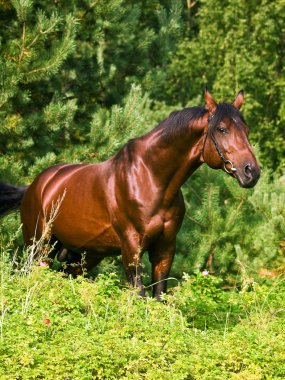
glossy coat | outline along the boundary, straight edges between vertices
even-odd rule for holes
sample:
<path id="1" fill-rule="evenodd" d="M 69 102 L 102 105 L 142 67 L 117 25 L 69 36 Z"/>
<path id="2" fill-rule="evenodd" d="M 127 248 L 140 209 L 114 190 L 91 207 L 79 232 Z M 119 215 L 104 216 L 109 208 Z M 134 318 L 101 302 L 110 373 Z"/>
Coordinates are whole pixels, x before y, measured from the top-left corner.
<path id="1" fill-rule="evenodd" d="M 166 282 L 175 253 L 176 237 L 183 220 L 185 209 L 181 186 L 198 167 L 205 162 L 211 167 L 217 169 L 223 168 L 223 163 L 208 133 L 210 116 L 215 114 L 219 107 L 207 90 L 205 96 L 206 108 L 190 108 L 175 112 L 151 131 L 141 137 L 131 140 L 112 157 L 104 162 L 96 164 L 69 164 L 52 166 L 41 173 L 27 189 L 20 206 L 25 243 L 30 245 L 34 237 L 39 238 L 51 211 L 51 205 L 63 196 L 58 215 L 51 227 L 52 237 L 58 240 L 59 259 L 74 264 L 80 262 L 81 254 L 85 253 L 86 268 L 88 271 L 108 255 L 121 254 L 124 268 L 129 282 L 132 286 L 139 288 L 140 295 L 145 295 L 141 275 L 141 258 L 144 252 L 148 251 L 152 269 L 153 295 L 159 299 L 161 293 L 166 291 Z M 232 105 L 227 105 L 214 130 L 217 143 L 225 158 L 230 160 L 238 170 L 231 174 L 244 187 L 253 187 L 260 176 L 260 170 L 248 140 L 248 129 L 239 111 L 243 101 L 243 94 L 241 91 Z M 80 267 L 70 265 L 69 272 L 75 275 L 80 272 Z"/>

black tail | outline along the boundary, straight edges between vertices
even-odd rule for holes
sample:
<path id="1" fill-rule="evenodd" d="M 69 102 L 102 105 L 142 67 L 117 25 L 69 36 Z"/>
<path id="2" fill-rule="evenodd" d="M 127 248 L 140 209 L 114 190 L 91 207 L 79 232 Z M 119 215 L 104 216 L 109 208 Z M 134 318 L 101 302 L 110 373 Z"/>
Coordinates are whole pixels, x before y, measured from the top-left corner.
<path id="1" fill-rule="evenodd" d="M 17 209 L 20 205 L 22 199 L 24 195 L 27 188 L 27 186 L 17 187 L 9 185 L 4 183 L 0 183 L 0 217 L 12 211 Z"/>

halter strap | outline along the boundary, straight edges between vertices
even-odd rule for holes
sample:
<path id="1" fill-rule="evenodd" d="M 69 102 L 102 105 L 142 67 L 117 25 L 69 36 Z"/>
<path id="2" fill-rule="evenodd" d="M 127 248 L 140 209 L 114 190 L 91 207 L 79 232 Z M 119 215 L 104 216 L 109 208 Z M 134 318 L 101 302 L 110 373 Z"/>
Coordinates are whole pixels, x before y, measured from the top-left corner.
<path id="1" fill-rule="evenodd" d="M 224 157 L 223 153 L 221 151 L 217 141 L 214 135 L 214 131 L 211 131 L 210 136 L 215 146 L 217 152 L 224 164 L 224 169 L 227 173 L 232 174 L 234 174 L 237 170 L 234 166 L 232 162 Z M 206 142 L 209 132 L 209 125 L 214 115 L 210 115 L 208 119 L 208 128 L 203 144 L 201 152 L 202 156 L 205 162 L 204 155 L 204 150 Z M 227 169 L 227 164 L 231 165 L 230 169 Z"/>

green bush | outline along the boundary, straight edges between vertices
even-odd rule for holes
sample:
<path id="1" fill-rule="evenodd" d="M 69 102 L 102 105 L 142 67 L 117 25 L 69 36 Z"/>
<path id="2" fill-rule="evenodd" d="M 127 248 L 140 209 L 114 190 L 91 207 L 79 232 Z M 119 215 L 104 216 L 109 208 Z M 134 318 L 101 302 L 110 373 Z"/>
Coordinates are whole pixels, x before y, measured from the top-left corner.
<path id="1" fill-rule="evenodd" d="M 240 188 L 236 181 L 222 172 L 214 171 L 203 165 L 188 181 L 183 187 L 186 204 L 186 214 L 181 232 L 179 233 L 178 252 L 182 254 L 177 256 L 174 265 L 172 275 L 177 276 L 180 271 L 193 272 L 206 269 L 213 273 L 231 277 L 231 281 L 235 281 L 235 278 L 241 267 L 245 267 L 248 272 L 257 275 L 261 269 L 277 269 L 282 270 L 284 266 L 284 252 L 282 253 L 282 242 L 285 236 L 284 185 L 284 176 L 271 180 L 268 171 L 263 169 L 261 179 L 254 189 L 248 190 Z"/>
<path id="2" fill-rule="evenodd" d="M 0 303 L 1 307 L 0 326 L 0 379 L 10 379 L 158 379 L 281 379 L 285 376 L 284 353 L 284 320 L 283 301 L 285 293 L 285 284 L 283 278 L 261 284 L 245 276 L 243 285 L 240 289 L 224 290 L 219 279 L 205 273 L 194 276 L 185 275 L 181 284 L 170 292 L 161 304 L 151 298 L 141 299 L 131 290 L 122 285 L 116 274 L 99 275 L 94 282 L 81 277 L 76 280 L 68 278 L 43 266 L 34 266 L 29 273 L 23 273 L 20 266 L 16 271 L 9 263 L 6 250 L 2 249 L 0 273 Z"/>
<path id="3" fill-rule="evenodd" d="M 106 159 L 128 140 L 151 129 L 174 109 L 186 105 L 203 104 L 202 91 L 206 84 L 220 101 L 244 87 L 246 91 L 246 102 L 243 111 L 250 127 L 253 141 L 258 142 L 263 167 L 261 180 L 253 190 L 245 191 L 231 177 L 202 166 L 183 187 L 187 211 L 178 242 L 178 253 L 175 258 L 171 276 L 183 281 L 164 296 L 164 303 L 158 303 L 151 299 L 139 299 L 119 275 L 120 259 L 108 259 L 97 268 L 95 282 L 84 278 L 73 280 L 43 266 L 33 266 L 29 251 L 22 249 L 19 215 L 13 213 L 0 221 L 0 379 L 8 379 L 231 379 L 248 380 L 285 378 L 284 316 L 283 307 L 285 291 L 284 278 L 275 277 L 284 270 L 285 238 L 284 191 L 284 24 L 285 14 L 282 0 L 272 2 L 265 0 L 254 2 L 213 0 L 209 1 L 149 1 L 117 0 L 109 2 L 12 0 L 1 2 L 0 19 L 1 66 L 0 72 L 0 179 L 6 182 L 28 184 L 45 168 L 59 162 L 94 162 Z M 145 272 L 150 273 L 149 263 L 145 257 Z M 267 171 L 266 167 L 275 170 L 276 174 Z M 145 281 L 149 286 L 149 277 L 145 276 Z"/>

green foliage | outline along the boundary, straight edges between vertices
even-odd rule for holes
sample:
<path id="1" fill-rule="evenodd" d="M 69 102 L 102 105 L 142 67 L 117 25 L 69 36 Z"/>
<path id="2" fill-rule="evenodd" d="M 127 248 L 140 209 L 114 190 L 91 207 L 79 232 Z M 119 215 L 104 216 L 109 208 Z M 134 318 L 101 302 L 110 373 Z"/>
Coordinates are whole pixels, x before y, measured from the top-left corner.
<path id="1" fill-rule="evenodd" d="M 8 21 L 4 26 L 2 20 L 1 47 L 2 51 L 0 81 L 1 90 L 0 97 L 0 120 L 1 124 L 0 131 L 1 141 L 0 145 L 1 159 L 1 175 L 7 180 L 18 178 L 17 174 L 33 161 L 36 154 L 41 156 L 50 151 L 58 152 L 69 140 L 72 123 L 76 109 L 76 103 L 72 100 L 63 103 L 59 95 L 53 94 L 55 87 L 49 92 L 46 80 L 58 73 L 67 57 L 73 50 L 75 46 L 74 41 L 77 22 L 73 16 L 68 14 L 63 17 L 54 12 L 49 15 L 42 10 L 36 10 L 33 1 L 21 1 L 15 0 L 11 2 L 16 12 L 16 17 L 11 4 L 1 10 L 2 16 Z"/>
<path id="2" fill-rule="evenodd" d="M 52 3 L 16 0 L 5 3 L 1 9 L 1 19 L 0 122 L 1 178 L 16 182 L 31 169 L 31 176 L 37 171 L 38 162 L 49 164 L 64 160 L 89 160 L 92 155 L 93 140 L 89 138 L 97 127 L 98 146 L 103 152 L 94 152 L 95 157 L 107 157 L 110 130 L 107 126 L 116 111 L 110 109 L 115 103 L 119 110 L 129 93 L 133 83 L 142 85 L 143 91 L 148 90 L 151 112 L 157 113 L 156 122 L 166 116 L 157 112 L 157 104 L 164 110 L 166 102 L 173 108 L 180 104 L 196 105 L 203 102 L 201 95 L 204 85 L 212 88 L 218 98 L 223 98 L 244 86 L 247 93 L 244 112 L 252 131 L 253 140 L 258 142 L 261 148 L 261 157 L 268 166 L 274 168 L 283 165 L 284 141 L 283 68 L 283 42 L 284 8 L 281 0 L 277 2 L 260 1 L 255 4 L 238 1 L 225 3 L 220 1 L 182 2 L 174 0 L 150 1 L 146 4 L 127 0 L 116 0 L 106 4 L 100 1 L 91 3 L 81 0 L 64 1 Z M 98 127 L 104 125 L 104 129 L 99 134 Z M 51 161 L 51 154 L 57 158 Z"/>
<path id="3" fill-rule="evenodd" d="M 12 0 L 0 2 L 0 180 L 13 183 L 29 183 L 40 171 L 58 162 L 95 162 L 108 158 L 129 139 L 145 133 L 179 106 L 203 104 L 202 91 L 207 84 L 217 99 L 228 98 L 243 87 L 247 93 L 243 111 L 251 130 L 252 141 L 258 142 L 263 169 L 261 180 L 253 190 L 245 191 L 228 175 L 203 167 L 193 175 L 183 189 L 187 210 L 171 275 L 180 278 L 183 272 L 197 273 L 191 276 L 184 274 L 184 281 L 165 296 L 165 304 L 139 299 L 112 273 L 119 261 L 104 261 L 97 272 L 101 273 L 94 282 L 81 278 L 75 281 L 42 267 L 34 267 L 29 275 L 24 262 L 30 252 L 21 251 L 20 220 L 16 214 L 8 215 L 0 225 L 0 353 L 0 377 L 4 379 L 33 379 L 38 378 L 79 379 L 281 379 L 285 377 L 284 358 L 284 322 L 283 303 L 285 292 L 284 279 L 256 283 L 252 278 L 271 277 L 284 270 L 285 237 L 284 192 L 284 124 L 285 118 L 284 87 L 284 34 L 285 16 L 283 0 L 248 2 L 243 0 L 175 1 L 166 0 L 141 2 L 130 0 L 99 1 L 73 0 L 53 1 Z M 233 289 L 225 291 L 222 287 L 230 285 Z M 208 272 L 222 275 L 218 277 L 210 276 Z"/>
<path id="4" fill-rule="evenodd" d="M 0 77 L 1 82 L 0 105 L 0 152 L 4 155 L 1 159 L 1 178 L 17 183 L 21 177 L 20 173 L 34 175 L 45 161 L 47 165 L 63 160 L 88 160 L 90 156 L 105 157 L 108 151 L 113 152 L 116 146 L 120 146 L 113 137 L 113 149 L 109 150 L 109 146 L 103 147 L 103 143 L 110 140 L 108 124 L 113 126 L 116 118 L 122 110 L 119 105 L 111 111 L 109 107 L 119 103 L 123 104 L 130 91 L 132 83 L 138 83 L 152 72 L 164 72 L 167 61 L 165 57 L 175 47 L 182 30 L 181 9 L 179 2 L 149 2 L 147 6 L 128 0 L 116 0 L 107 4 L 100 2 L 89 3 L 77 0 L 52 3 L 14 0 L 1 9 L 2 22 L 1 33 L 2 51 Z M 106 153 L 89 152 L 98 145 Z M 104 136 L 99 137 L 98 127 L 103 125 Z M 93 146 L 94 131 L 100 140 Z M 120 141 L 129 136 L 122 134 Z M 53 154 L 57 157 L 54 161 L 50 159 Z M 11 155 L 13 166 L 9 162 Z M 140 131 L 146 128 L 142 125 Z M 90 145 L 90 130 L 92 136 Z"/>
<path id="5" fill-rule="evenodd" d="M 173 273 L 176 277 L 181 270 L 181 264 L 184 271 L 194 271 L 206 269 L 213 273 L 218 273 L 226 275 L 234 280 L 236 275 L 240 270 L 240 265 L 245 266 L 249 272 L 256 275 L 261 269 L 284 268 L 284 255 L 281 251 L 281 242 L 285 235 L 284 190 L 284 177 L 278 178 L 271 182 L 269 173 L 264 170 L 259 183 L 253 190 L 244 190 L 231 178 L 224 173 L 216 172 L 206 167 L 203 167 L 191 177 L 184 187 L 184 195 L 186 203 L 186 214 L 182 230 L 179 236 L 178 250 L 184 255 L 184 260 L 180 256 L 174 264 Z"/>
<path id="6" fill-rule="evenodd" d="M 1 311 L 0 324 L 1 354 L 0 379 L 40 378 L 59 379 L 161 379 L 241 379 L 284 378 L 285 368 L 281 365 L 284 351 L 284 324 L 283 302 L 285 287 L 283 278 L 263 284 L 254 283 L 245 275 L 243 287 L 226 292 L 221 287 L 221 280 L 208 275 L 184 276 L 184 281 L 166 297 L 163 304 L 151 299 L 141 299 L 128 289 L 121 287 L 118 278 L 114 273 L 107 276 L 101 274 L 94 282 L 81 278 L 74 280 L 41 266 L 34 266 L 29 274 L 23 274 L 20 267 L 15 270 L 10 266 L 6 248 L 2 246 L 0 266 L 0 303 Z"/>
<path id="7" fill-rule="evenodd" d="M 159 83 L 160 92 L 167 101 L 173 103 L 179 101 L 185 104 L 200 93 L 202 88 L 206 86 L 212 89 L 217 98 L 223 100 L 244 87 L 246 95 L 246 102 L 243 110 L 251 130 L 254 141 L 260 143 L 262 158 L 267 165 L 275 169 L 285 154 L 284 145 L 284 38 L 285 10 L 283 0 L 273 2 L 266 0 L 261 0 L 254 2 L 249 2 L 242 0 L 231 0 L 226 2 L 221 0 L 202 0 L 196 16 L 199 29 L 195 37 L 181 40 L 166 69 L 165 80 Z"/>
<path id="8" fill-rule="evenodd" d="M 90 136 L 92 145 L 91 146 L 96 158 L 102 160 L 106 159 L 116 152 L 128 139 L 136 137 L 146 132 L 148 127 L 146 119 L 149 106 L 149 102 L 147 96 L 142 96 L 141 89 L 137 86 L 133 86 L 130 93 L 126 99 L 124 107 L 113 106 L 110 112 L 103 109 L 99 110 L 94 116 L 91 125 L 91 131 Z"/>

